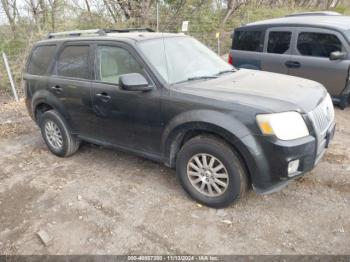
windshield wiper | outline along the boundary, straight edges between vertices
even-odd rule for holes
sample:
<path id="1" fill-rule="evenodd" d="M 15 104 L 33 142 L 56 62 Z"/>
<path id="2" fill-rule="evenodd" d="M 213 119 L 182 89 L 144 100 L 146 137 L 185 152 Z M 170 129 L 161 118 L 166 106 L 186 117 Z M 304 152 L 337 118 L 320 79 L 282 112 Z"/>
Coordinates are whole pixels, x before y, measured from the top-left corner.
<path id="1" fill-rule="evenodd" d="M 216 74 L 216 76 L 221 75 L 226 73 L 235 72 L 238 70 L 231 68 L 233 69 L 228 70 L 224 70 L 220 71 Z"/>
<path id="2" fill-rule="evenodd" d="M 209 75 L 206 75 L 202 76 L 190 77 L 185 80 L 179 81 L 174 83 L 174 84 L 178 84 L 190 81 L 205 79 L 214 79 L 219 77 L 217 75 L 207 76 Z"/>
<path id="3" fill-rule="evenodd" d="M 218 77 L 214 75 L 215 76 L 201 76 L 191 77 L 186 80 L 188 81 L 196 80 L 205 79 L 209 79 L 218 78 Z"/>

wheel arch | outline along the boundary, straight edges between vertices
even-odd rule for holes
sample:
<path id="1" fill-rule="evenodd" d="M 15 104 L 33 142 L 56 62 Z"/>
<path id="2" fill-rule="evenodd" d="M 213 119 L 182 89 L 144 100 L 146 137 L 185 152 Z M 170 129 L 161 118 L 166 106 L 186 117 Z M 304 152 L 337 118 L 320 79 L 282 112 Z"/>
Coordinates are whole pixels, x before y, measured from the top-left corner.
<path id="1" fill-rule="evenodd" d="M 214 112 L 207 110 L 202 110 L 194 112 L 188 112 L 178 116 L 169 123 L 165 129 L 162 139 L 162 151 L 165 164 L 170 167 L 175 167 L 176 159 L 176 155 L 187 140 L 198 135 L 207 135 L 214 136 L 224 141 L 237 153 L 246 167 L 249 174 L 249 168 L 250 156 L 247 154 L 248 150 L 246 150 L 244 145 L 241 141 L 242 138 L 251 134 L 248 128 L 232 116 L 219 112 Z"/>
<path id="2" fill-rule="evenodd" d="M 55 96 L 51 93 L 46 90 L 42 90 L 37 92 L 33 95 L 32 102 L 32 109 L 34 117 L 38 125 L 39 123 L 38 113 L 43 113 L 48 110 L 52 110 L 51 109 L 55 110 L 62 115 L 67 122 L 70 120 L 69 115 L 67 111 L 64 107 L 61 101 Z"/>

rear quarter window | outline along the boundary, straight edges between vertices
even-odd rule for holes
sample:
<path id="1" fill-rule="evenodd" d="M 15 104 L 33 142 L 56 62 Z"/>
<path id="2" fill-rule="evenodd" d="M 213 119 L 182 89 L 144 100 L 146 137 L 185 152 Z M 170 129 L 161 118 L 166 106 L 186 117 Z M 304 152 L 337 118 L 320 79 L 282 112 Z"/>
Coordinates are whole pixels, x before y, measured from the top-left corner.
<path id="1" fill-rule="evenodd" d="M 263 42 L 264 32 L 262 31 L 235 31 L 233 37 L 233 42 L 232 49 L 237 50 L 247 51 L 258 52 L 262 52 L 263 50 Z"/>
<path id="2" fill-rule="evenodd" d="M 29 74 L 36 75 L 46 75 L 48 71 L 48 69 L 54 57 L 56 46 L 54 45 L 44 45 L 42 46 L 37 46 L 33 51 L 29 61 L 27 71 Z"/>

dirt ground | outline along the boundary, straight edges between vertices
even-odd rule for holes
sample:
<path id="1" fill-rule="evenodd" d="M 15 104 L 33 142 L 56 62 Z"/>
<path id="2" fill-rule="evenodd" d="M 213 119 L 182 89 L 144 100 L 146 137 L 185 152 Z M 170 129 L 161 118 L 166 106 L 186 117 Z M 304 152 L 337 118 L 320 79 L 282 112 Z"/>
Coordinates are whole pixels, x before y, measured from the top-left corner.
<path id="1" fill-rule="evenodd" d="M 121 152 L 86 144 L 72 157 L 63 159 L 56 157 L 47 150 L 38 129 L 28 116 L 23 103 L 4 103 L 8 100 L 0 97 L 0 254 L 7 254 L 350 254 L 350 108 L 343 111 L 336 109 L 337 129 L 334 141 L 322 161 L 313 171 L 281 191 L 267 196 L 260 196 L 251 191 L 235 205 L 221 210 L 210 209 L 197 204 L 188 198 L 177 181 L 174 171 L 156 163 Z M 46 247 L 35 234 L 40 230 L 46 231 L 50 239 Z"/>

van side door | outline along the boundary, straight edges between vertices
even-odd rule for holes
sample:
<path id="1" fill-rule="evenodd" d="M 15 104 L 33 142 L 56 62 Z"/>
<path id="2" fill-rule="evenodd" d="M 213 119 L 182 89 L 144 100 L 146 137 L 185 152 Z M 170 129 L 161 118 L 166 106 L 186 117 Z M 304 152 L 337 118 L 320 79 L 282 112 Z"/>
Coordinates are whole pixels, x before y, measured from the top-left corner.
<path id="1" fill-rule="evenodd" d="M 296 37 L 294 42 L 290 64 L 295 64 L 289 68 L 289 74 L 295 76 L 306 78 L 319 82 L 325 86 L 329 93 L 333 96 L 341 95 L 346 86 L 350 64 L 349 58 L 345 59 L 333 60 L 330 59 L 330 54 L 335 51 L 346 52 L 348 58 L 350 53 L 348 44 L 342 35 L 338 32 L 331 30 L 312 28 L 303 28 L 296 28 Z"/>
<path id="2" fill-rule="evenodd" d="M 264 46 L 264 51 L 262 55 L 261 66 L 262 70 L 272 72 L 284 74 L 288 74 L 288 68 L 286 64 L 290 59 L 291 53 L 291 46 L 292 40 L 294 36 L 294 29 L 289 27 L 274 27 L 276 28 L 271 28 L 266 31 Z"/>

